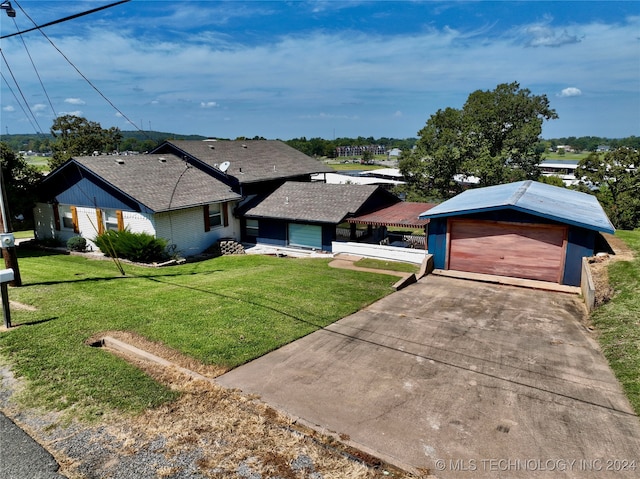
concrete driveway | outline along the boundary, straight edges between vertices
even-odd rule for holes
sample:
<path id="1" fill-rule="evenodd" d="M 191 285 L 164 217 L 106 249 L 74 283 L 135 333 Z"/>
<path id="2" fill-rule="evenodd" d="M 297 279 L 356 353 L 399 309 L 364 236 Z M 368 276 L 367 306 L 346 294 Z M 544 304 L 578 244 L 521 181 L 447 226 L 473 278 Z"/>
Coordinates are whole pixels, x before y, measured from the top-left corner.
<path id="1" fill-rule="evenodd" d="M 598 347 L 581 323 L 586 314 L 578 296 L 476 282 L 431 275 L 351 316 L 217 378 L 220 384 L 259 395 L 264 401 L 321 429 L 340 433 L 365 450 L 401 467 L 425 469 L 442 478 L 518 477 L 640 477 L 640 425 Z"/>

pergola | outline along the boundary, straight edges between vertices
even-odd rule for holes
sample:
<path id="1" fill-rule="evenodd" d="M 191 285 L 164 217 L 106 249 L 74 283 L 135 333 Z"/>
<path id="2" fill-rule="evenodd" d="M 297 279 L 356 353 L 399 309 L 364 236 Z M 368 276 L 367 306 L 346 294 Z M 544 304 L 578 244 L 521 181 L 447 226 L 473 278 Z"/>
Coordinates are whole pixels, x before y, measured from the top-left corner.
<path id="1" fill-rule="evenodd" d="M 400 202 L 377 211 L 359 216 L 348 218 L 347 221 L 351 225 L 352 231 L 352 235 L 355 235 L 355 229 L 357 224 L 363 224 L 368 226 L 371 233 L 371 228 L 376 227 L 393 227 L 419 229 L 425 229 L 430 220 L 420 219 L 418 216 L 437 205 L 433 203 L 405 202 Z M 398 241 L 398 247 L 404 242 Z"/>

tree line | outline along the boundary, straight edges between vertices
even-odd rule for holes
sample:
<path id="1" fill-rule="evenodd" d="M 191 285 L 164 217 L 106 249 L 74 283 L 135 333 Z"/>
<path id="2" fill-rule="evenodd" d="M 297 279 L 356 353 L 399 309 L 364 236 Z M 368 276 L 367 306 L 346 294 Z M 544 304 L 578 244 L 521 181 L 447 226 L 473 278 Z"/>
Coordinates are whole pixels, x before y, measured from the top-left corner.
<path id="1" fill-rule="evenodd" d="M 302 137 L 284 140 L 288 145 L 310 156 L 331 158 L 335 157 L 337 147 L 358 146 L 379 145 L 383 146 L 388 150 L 398 148 L 403 151 L 410 151 L 416 144 L 417 138 L 413 137 L 401 139 L 384 137 L 377 138 L 360 136 L 355 138 L 347 137 L 328 139 L 317 137 L 310 138 Z M 592 136 L 576 137 L 571 136 L 551 139 L 542 139 L 537 141 L 535 147 L 538 151 L 543 152 L 554 150 L 559 146 L 571 146 L 575 151 L 595 152 L 599 146 L 606 145 L 612 150 L 621 147 L 640 149 L 640 137 L 634 136 L 623 138 L 612 138 Z M 120 131 L 121 138 L 117 145 L 117 150 L 121 152 L 130 151 L 141 152 L 150 151 L 164 142 L 171 139 L 192 140 L 203 140 L 207 138 L 200 135 L 182 135 L 173 133 L 156 131 Z M 50 154 L 53 149 L 52 145 L 57 139 L 51 134 L 12 134 L 1 136 L 0 140 L 16 153 L 23 151 L 31 151 L 37 154 Z M 248 137 L 242 136 L 234 139 L 239 140 L 266 139 L 260 136 Z"/>
<path id="2" fill-rule="evenodd" d="M 640 147 L 637 136 L 615 140 L 597 137 L 567 138 L 544 140 L 540 138 L 543 122 L 559 118 L 545 95 L 533 95 L 531 91 L 514 82 L 501 84 L 492 90 L 478 90 L 471 93 L 461 109 L 445 108 L 433 113 L 415 138 L 400 139 L 367 137 L 327 139 L 302 137 L 284 141 L 309 156 L 331 158 L 336 155 L 336 147 L 382 145 L 388 150 L 395 148 L 402 150 L 399 167 L 407 182 L 395 192 L 413 201 L 425 200 L 440 201 L 451 197 L 464 190 L 466 178 L 481 187 L 528 179 L 550 182 L 563 186 L 559 178 L 547 178 L 541 175 L 539 164 L 550 147 L 567 144 L 575 149 L 592 151 L 591 155 L 580 162 L 577 175 L 583 180 L 579 188 L 588 193 L 596 194 L 615 226 L 619 228 L 635 228 L 640 226 L 640 183 L 638 151 Z M 100 124 L 70 114 L 55 119 L 47 138 L 14 135 L 2 138 L 2 165 L 6 180 L 13 185 L 9 193 L 20 214 L 30 218 L 30 191 L 39 179 L 40 172 L 30 167 L 18 151 L 26 150 L 50 152 L 49 166 L 52 170 L 74 156 L 111 153 L 125 150 L 149 151 L 167 139 L 206 139 L 200 135 L 182 136 L 158 132 L 123 132 L 116 128 L 103 129 Z M 595 151 L 600 145 L 607 145 L 611 151 L 604 154 Z M 265 138 L 257 137 L 237 137 L 242 140 Z"/>

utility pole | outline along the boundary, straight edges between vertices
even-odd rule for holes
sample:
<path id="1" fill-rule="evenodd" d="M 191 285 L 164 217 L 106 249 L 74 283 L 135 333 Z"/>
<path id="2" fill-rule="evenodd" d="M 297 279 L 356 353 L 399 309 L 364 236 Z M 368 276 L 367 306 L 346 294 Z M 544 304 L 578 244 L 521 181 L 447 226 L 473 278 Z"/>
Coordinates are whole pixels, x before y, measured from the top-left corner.
<path id="1" fill-rule="evenodd" d="M 0 220 L 0 231 L 2 233 L 2 254 L 6 268 L 14 270 L 14 279 L 8 284 L 18 287 L 22 285 L 18 262 L 17 254 L 13 238 L 10 234 L 12 229 L 11 225 L 5 186 L 4 185 L 4 177 L 0 166 L 0 207 L 1 211 Z"/>

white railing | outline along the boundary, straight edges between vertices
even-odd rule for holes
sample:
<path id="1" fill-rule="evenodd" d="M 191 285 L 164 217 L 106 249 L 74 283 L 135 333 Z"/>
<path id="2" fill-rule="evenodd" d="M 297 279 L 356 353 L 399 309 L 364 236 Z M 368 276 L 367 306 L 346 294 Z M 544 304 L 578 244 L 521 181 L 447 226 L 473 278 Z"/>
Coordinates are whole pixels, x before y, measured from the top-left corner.
<path id="1" fill-rule="evenodd" d="M 400 247 L 396 247 L 388 245 L 382 245 L 351 242 L 332 242 L 332 251 L 334 254 L 343 253 L 372 258 L 392 260 L 421 264 L 427 254 L 427 250 L 414 248 Z"/>
<path id="2" fill-rule="evenodd" d="M 351 237 L 351 232 L 350 228 L 343 228 L 337 227 L 336 230 L 336 235 L 337 237 L 350 239 Z M 368 231 L 364 230 L 356 230 L 356 239 L 360 238 L 366 235 Z"/>

